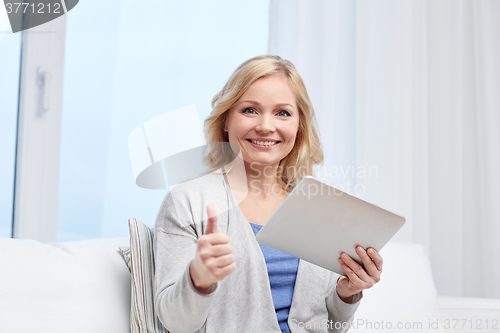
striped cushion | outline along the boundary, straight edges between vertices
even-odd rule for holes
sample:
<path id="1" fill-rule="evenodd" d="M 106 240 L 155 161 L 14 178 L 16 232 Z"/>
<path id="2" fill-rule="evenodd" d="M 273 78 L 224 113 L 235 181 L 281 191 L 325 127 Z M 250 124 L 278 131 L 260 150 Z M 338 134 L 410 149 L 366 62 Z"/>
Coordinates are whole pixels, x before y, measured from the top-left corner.
<path id="1" fill-rule="evenodd" d="M 131 265 L 130 250 L 130 246 L 119 246 L 119 249 L 122 254 L 123 257 L 126 263 L 129 270 L 130 272 L 131 270 Z"/>
<path id="2" fill-rule="evenodd" d="M 153 247 L 154 229 L 147 226 L 135 218 L 129 219 L 130 239 L 130 248 L 126 247 L 120 247 L 120 250 L 131 272 L 131 312 L 130 317 L 131 333 L 168 333 L 156 315 L 153 302 L 153 292 L 154 260 Z"/>

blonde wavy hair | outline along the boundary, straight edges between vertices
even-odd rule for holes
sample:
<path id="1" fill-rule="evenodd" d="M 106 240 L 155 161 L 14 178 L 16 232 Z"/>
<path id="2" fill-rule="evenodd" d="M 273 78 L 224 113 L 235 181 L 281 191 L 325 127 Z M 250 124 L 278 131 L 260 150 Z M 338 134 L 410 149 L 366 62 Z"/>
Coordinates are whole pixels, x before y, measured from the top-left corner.
<path id="1" fill-rule="evenodd" d="M 280 179 L 285 183 L 284 189 L 290 192 L 305 175 L 314 176 L 313 165 L 323 162 L 323 152 L 316 128 L 316 121 L 313 107 L 304 84 L 294 65 L 289 61 L 275 55 L 262 55 L 247 60 L 236 69 L 220 92 L 215 95 L 212 100 L 212 111 L 209 116 L 204 122 L 204 127 L 207 149 L 203 158 L 204 164 L 210 168 L 212 173 L 229 172 L 235 156 L 235 149 L 231 149 L 230 144 L 216 144 L 222 142 L 229 142 L 227 132 L 224 131 L 224 125 L 229 112 L 233 106 L 247 90 L 253 82 L 263 77 L 271 75 L 280 75 L 287 79 L 296 99 L 296 103 L 299 110 L 299 126 L 294 146 L 288 155 L 280 161 L 276 175 L 278 184 L 281 184 Z"/>

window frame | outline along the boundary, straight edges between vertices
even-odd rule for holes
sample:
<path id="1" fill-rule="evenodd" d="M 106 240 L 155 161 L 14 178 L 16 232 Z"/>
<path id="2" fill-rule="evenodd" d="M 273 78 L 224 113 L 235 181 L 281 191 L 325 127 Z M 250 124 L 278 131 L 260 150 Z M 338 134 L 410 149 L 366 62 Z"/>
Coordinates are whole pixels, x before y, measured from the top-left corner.
<path id="1" fill-rule="evenodd" d="M 22 32 L 22 43 L 17 145 L 16 156 L 16 169 L 14 203 L 13 237 L 33 239 L 43 242 L 55 242 L 57 233 L 59 162 L 61 127 L 62 97 L 66 24 L 66 14 L 42 25 L 34 27 Z M 48 108 L 44 111 L 43 100 L 48 97 Z M 48 79 L 44 80 L 43 72 Z"/>

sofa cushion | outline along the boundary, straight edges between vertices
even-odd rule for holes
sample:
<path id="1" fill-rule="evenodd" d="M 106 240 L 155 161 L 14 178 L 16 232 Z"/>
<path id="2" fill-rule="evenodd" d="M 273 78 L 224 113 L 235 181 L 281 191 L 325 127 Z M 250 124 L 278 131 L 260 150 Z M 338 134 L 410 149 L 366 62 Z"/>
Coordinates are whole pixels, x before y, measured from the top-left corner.
<path id="1" fill-rule="evenodd" d="M 117 246 L 129 244 L 129 238 L 103 239 L 47 244 L 31 240 L 0 238 L 0 265 L 2 272 L 0 276 L 0 331 L 18 333 L 30 332 L 45 333 L 89 333 L 119 333 L 130 332 L 129 320 L 130 314 L 130 275 Z"/>
<path id="2" fill-rule="evenodd" d="M 379 252 L 384 260 L 382 273 L 380 282 L 370 289 L 363 291 L 363 298 L 354 317 L 353 326 L 349 333 L 390 331 L 397 332 L 443 332 L 437 300 L 437 295 L 433 279 L 430 263 L 423 247 L 417 244 L 390 242 Z"/>
<path id="3" fill-rule="evenodd" d="M 500 299 L 477 298 L 442 296 L 438 296 L 438 302 L 441 316 L 445 332 L 455 333 L 472 332 L 500 332 Z"/>

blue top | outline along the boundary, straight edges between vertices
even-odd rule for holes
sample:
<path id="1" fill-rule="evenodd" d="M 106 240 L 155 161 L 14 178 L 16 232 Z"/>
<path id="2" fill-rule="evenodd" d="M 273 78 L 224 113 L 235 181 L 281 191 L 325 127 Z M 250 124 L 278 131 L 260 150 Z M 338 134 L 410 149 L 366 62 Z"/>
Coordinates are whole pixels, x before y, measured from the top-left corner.
<path id="1" fill-rule="evenodd" d="M 275 249 L 259 243 L 266 262 L 273 301 L 279 325 L 283 333 L 291 333 L 287 323 L 287 321 L 292 301 L 295 284 L 299 261 L 299 259 Z M 251 223 L 250 224 L 255 235 L 259 232 L 262 226 Z"/>

